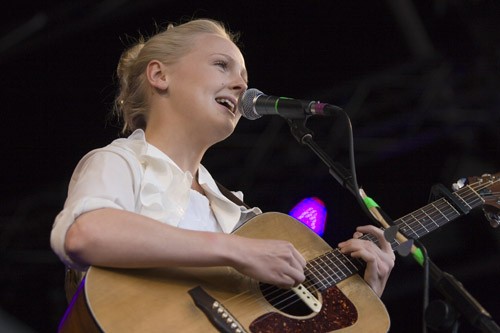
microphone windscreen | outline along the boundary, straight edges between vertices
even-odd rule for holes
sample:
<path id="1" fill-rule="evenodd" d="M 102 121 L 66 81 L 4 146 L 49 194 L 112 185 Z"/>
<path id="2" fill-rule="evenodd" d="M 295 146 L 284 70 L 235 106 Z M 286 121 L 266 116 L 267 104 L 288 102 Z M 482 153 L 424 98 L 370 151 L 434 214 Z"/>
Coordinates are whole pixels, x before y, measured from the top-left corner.
<path id="1" fill-rule="evenodd" d="M 256 98 L 264 94 L 256 88 L 250 88 L 244 92 L 240 99 L 238 103 L 238 109 L 242 116 L 250 120 L 254 120 L 259 118 L 263 115 L 258 114 L 256 110 L 255 111 L 255 106 Z"/>

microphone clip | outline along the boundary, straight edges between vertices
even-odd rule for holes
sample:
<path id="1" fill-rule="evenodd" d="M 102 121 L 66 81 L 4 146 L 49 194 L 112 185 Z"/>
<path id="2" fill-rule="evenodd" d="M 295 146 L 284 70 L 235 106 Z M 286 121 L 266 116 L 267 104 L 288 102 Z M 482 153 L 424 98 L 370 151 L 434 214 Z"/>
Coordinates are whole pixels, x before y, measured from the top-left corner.
<path id="1" fill-rule="evenodd" d="M 308 119 L 311 115 L 307 115 L 305 118 L 301 119 L 286 119 L 287 122 L 290 128 L 291 133 L 293 136 L 300 144 L 305 145 L 306 143 L 306 138 L 309 139 L 313 138 L 314 132 L 305 126 Z"/>

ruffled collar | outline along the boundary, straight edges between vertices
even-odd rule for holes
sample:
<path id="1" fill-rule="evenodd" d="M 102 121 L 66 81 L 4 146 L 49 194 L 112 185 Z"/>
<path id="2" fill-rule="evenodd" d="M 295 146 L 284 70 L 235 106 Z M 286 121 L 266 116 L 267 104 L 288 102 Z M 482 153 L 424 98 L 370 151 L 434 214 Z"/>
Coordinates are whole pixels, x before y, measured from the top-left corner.
<path id="1" fill-rule="evenodd" d="M 189 204 L 189 192 L 191 188 L 193 177 L 192 173 L 182 171 L 172 159 L 156 147 L 146 141 L 144 130 L 137 129 L 126 139 L 114 140 L 116 144 L 132 151 L 139 161 L 143 171 L 139 197 L 142 207 L 141 212 L 145 215 L 177 227 Z M 220 191 L 215 181 L 206 168 L 201 164 L 198 170 L 198 180 L 210 202 L 213 212 L 224 233 L 230 233 L 239 221 L 241 214 L 241 208 L 223 195 Z"/>

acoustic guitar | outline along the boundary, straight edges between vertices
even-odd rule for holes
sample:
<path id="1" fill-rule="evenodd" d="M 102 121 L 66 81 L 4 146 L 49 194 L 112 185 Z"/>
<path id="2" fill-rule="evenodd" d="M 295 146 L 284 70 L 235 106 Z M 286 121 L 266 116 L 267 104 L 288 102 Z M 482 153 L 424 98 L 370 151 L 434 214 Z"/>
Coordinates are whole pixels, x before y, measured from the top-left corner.
<path id="1" fill-rule="evenodd" d="M 246 237 L 287 240 L 292 243 L 308 261 L 305 271 L 306 279 L 299 287 L 287 290 L 258 282 L 229 267 L 193 268 L 117 269 L 91 267 L 72 301 L 60 326 L 60 332 L 139 332 L 143 333 L 162 332 L 305 332 L 333 332 L 337 333 L 372 332 L 388 332 L 390 325 L 390 320 L 384 304 L 357 273 L 364 268 L 364 262 L 343 254 L 337 249 L 333 249 L 323 240 L 300 222 L 287 215 L 279 213 L 264 213 L 250 220 L 234 233 Z M 443 197 L 393 222 L 406 237 L 414 239 L 420 238 L 462 215 L 469 210 L 483 205 L 498 212 L 498 174 L 469 178 L 469 184 L 452 193 L 450 198 Z M 394 251 L 401 244 L 395 239 L 390 243 Z M 365 234 L 363 238 L 377 243 L 376 237 Z"/>

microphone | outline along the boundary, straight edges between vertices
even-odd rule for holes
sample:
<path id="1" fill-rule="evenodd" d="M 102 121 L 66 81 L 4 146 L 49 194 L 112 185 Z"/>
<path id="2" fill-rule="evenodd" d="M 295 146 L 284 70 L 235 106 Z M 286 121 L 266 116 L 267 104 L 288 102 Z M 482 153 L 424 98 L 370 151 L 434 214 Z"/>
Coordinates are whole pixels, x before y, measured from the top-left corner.
<path id="1" fill-rule="evenodd" d="M 286 119 L 303 119 L 313 115 L 328 116 L 332 116 L 334 112 L 343 111 L 343 109 L 337 106 L 315 101 L 308 101 L 300 100 L 284 97 L 269 96 L 256 89 L 252 88 L 245 91 L 239 100 L 238 105 L 238 109 L 242 116 L 250 120 L 254 120 L 259 118 L 263 115 L 279 115 Z"/>

